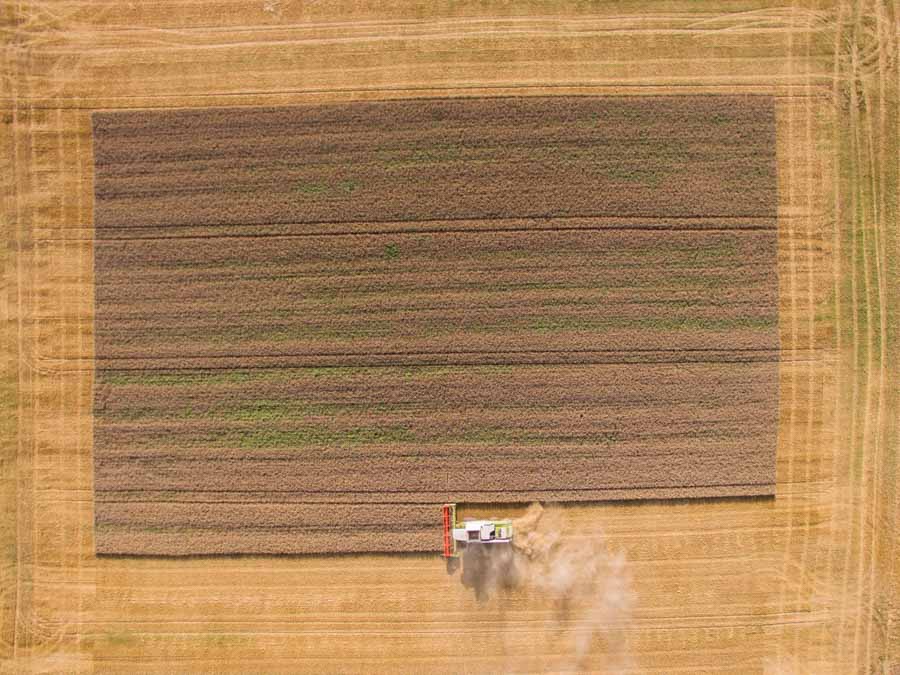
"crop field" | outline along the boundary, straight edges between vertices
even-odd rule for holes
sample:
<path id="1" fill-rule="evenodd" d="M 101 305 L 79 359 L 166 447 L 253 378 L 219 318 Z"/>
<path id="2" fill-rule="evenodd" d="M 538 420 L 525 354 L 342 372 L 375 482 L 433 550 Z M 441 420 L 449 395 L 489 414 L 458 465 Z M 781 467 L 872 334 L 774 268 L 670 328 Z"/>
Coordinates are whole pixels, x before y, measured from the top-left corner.
<path id="1" fill-rule="evenodd" d="M 97 551 L 107 553 L 434 551 L 440 548 L 438 509 L 444 501 L 490 502 L 773 494 L 777 421 L 778 314 L 774 102 L 771 97 L 686 96 L 453 99 L 259 109 L 95 114 L 95 514 Z"/>
<path id="2" fill-rule="evenodd" d="M 900 667 L 897 333 L 898 7 L 893 2 L 686 2 L 354 3 L 220 0 L 128 3 L 34 0 L 0 7 L 0 179 L 3 183 L 0 396 L 0 673 L 361 672 L 896 673 Z M 438 503 L 453 495 L 464 515 L 520 516 L 531 499 L 549 502 L 568 543 L 603 548 L 609 581 L 629 587 L 627 612 L 604 604 L 568 607 L 532 586 L 501 591 L 484 602 L 445 570 L 437 549 Z"/>

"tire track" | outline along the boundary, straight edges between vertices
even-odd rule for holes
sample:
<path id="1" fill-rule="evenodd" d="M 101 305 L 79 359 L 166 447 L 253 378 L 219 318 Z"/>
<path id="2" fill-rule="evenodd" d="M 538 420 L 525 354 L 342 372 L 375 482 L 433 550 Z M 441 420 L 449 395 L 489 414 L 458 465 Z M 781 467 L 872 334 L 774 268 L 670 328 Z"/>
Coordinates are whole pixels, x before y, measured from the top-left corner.
<path id="1" fill-rule="evenodd" d="M 883 226 L 885 210 L 885 190 L 883 154 L 884 144 L 879 144 L 878 159 L 876 155 L 874 129 L 875 104 L 872 79 L 876 77 L 881 94 L 878 104 L 880 123 L 884 121 L 884 64 L 881 28 L 883 20 L 883 7 L 875 4 L 873 11 L 875 15 L 876 27 L 872 40 L 879 59 L 877 70 L 863 83 L 863 99 L 865 106 L 865 123 L 872 215 L 872 243 L 874 262 L 875 291 L 878 301 L 878 332 L 877 339 L 879 347 L 877 381 L 870 386 L 870 391 L 874 386 L 876 398 L 872 444 L 873 463 L 871 504 L 866 507 L 869 511 L 870 535 L 868 582 L 870 603 L 866 619 L 865 652 L 864 663 L 872 667 L 881 661 L 885 646 L 873 647 L 873 639 L 884 641 L 885 636 L 873 637 L 876 610 L 882 599 L 876 579 L 876 571 L 880 557 L 880 544 L 879 527 L 883 525 L 880 514 L 881 494 L 881 476 L 884 434 L 885 383 L 886 379 L 887 305 L 884 278 L 885 261 L 884 256 Z M 869 348 L 869 366 L 876 360 L 870 339 Z M 880 138 L 890 138 L 882 126 Z M 872 414 L 867 408 L 867 418 Z M 875 649 L 880 652 L 876 658 Z M 872 324 L 870 316 L 868 325 Z"/>
<path id="2" fill-rule="evenodd" d="M 834 604 L 840 603 L 839 607 L 832 607 L 831 619 L 824 628 L 823 643 L 830 645 L 833 659 L 841 664 L 840 633 L 844 618 L 846 559 L 839 567 L 842 582 L 836 581 L 834 572 L 841 547 L 847 543 L 837 526 L 844 521 L 843 514 L 847 510 L 846 493 L 840 481 L 838 469 L 842 458 L 844 408 L 842 404 L 844 393 L 844 315 L 842 277 L 844 221 L 842 209 L 842 189 L 841 132 L 840 115 L 842 94 L 840 57 L 843 34 L 845 3 L 838 4 L 835 22 L 832 56 L 832 104 L 836 112 L 831 119 L 832 129 L 832 176 L 834 227 L 833 238 L 834 256 L 832 264 L 832 284 L 834 300 L 835 346 L 838 357 L 835 359 L 834 423 L 831 470 L 835 493 L 831 503 L 832 513 L 829 525 L 829 535 L 828 588 Z"/>
<path id="3" fill-rule="evenodd" d="M 382 638 L 381 663 L 386 669 L 402 667 L 393 654 L 398 651 L 413 656 L 418 664 L 442 666 L 458 657 L 440 650 L 443 633 L 467 634 L 480 645 L 500 634 L 503 641 L 525 629 L 530 644 L 515 642 L 522 655 L 514 662 L 466 657 L 464 661 L 454 661 L 485 670 L 551 670 L 558 667 L 552 648 L 538 647 L 543 610 L 530 607 L 515 610 L 508 620 L 482 615 L 483 630 L 466 629 L 470 608 L 442 595 L 436 585 L 429 585 L 425 563 L 412 560 L 381 565 L 371 576 L 348 571 L 353 566 L 337 557 L 316 562 L 269 559 L 261 561 L 197 561 L 173 572 L 173 561 L 157 560 L 142 566 L 124 559 L 104 562 L 99 568 L 97 597 L 88 594 L 90 616 L 86 616 L 85 633 L 55 647 L 59 654 L 52 663 L 37 658 L 27 665 L 46 667 L 87 668 L 91 659 L 107 668 L 126 669 L 141 661 L 146 669 L 162 672 L 190 663 L 194 669 L 220 669 L 226 660 L 239 670 L 292 669 L 300 656 L 311 669 L 326 670 L 334 665 L 333 656 L 346 644 L 351 645 L 350 658 L 361 660 L 372 656 L 352 635 L 379 633 Z M 14 27 L 17 35 L 39 55 L 30 64 L 18 63 L 16 69 L 37 68 L 30 74 L 29 97 L 34 109 L 84 109 L 140 105 L 195 106 L 206 103 L 255 105 L 263 101 L 294 102 L 306 97 L 391 96 L 393 92 L 425 93 L 422 87 L 387 86 L 362 89 L 354 86 L 352 71 L 342 76 L 350 80 L 343 94 L 328 82 L 317 88 L 316 68 L 300 62 L 290 64 L 313 76 L 307 89 L 284 77 L 255 83 L 248 76 L 224 83 L 212 81 L 219 73 L 216 68 L 208 69 L 209 85 L 199 78 L 164 67 L 149 75 L 144 71 L 127 71 L 128 63 L 114 59 L 116 46 L 154 45 L 150 24 L 162 26 L 188 22 L 184 13 L 160 10 L 155 4 L 142 7 L 137 19 L 127 6 L 96 8 L 85 11 L 85 7 L 49 12 L 39 2 L 35 9 L 21 10 L 27 14 L 27 25 Z M 706 597 L 687 594 L 676 616 L 663 619 L 641 617 L 634 630 L 638 666 L 652 672 L 686 672 L 722 666 L 712 654 L 733 656 L 749 668 L 757 668 L 774 649 L 778 622 L 791 621 L 793 628 L 784 628 L 782 634 L 803 635 L 824 617 L 797 611 L 779 618 L 744 615 L 738 607 L 742 602 L 770 602 L 762 593 L 751 595 L 716 585 L 721 568 L 689 556 L 703 548 L 678 547 L 673 563 L 658 561 L 638 565 L 652 575 L 676 569 L 695 578 L 710 579 Z M 807 64 L 799 54 L 795 54 L 796 71 L 790 81 L 780 73 L 770 78 L 741 48 L 723 40 L 714 48 L 734 57 L 729 65 L 723 61 L 700 78 L 676 62 L 654 58 L 653 50 L 667 50 L 673 31 L 641 32 L 632 17 L 628 34 L 658 37 L 660 43 L 643 55 L 625 54 L 619 62 L 630 69 L 624 75 L 610 74 L 605 83 L 582 72 L 570 73 L 593 87 L 592 92 L 651 92 L 679 94 L 684 91 L 714 93 L 718 91 L 776 91 L 780 97 L 802 79 L 805 83 L 816 64 Z M 409 624 L 407 610 L 414 606 L 408 600 L 379 594 L 388 584 L 399 583 L 396 568 L 401 566 L 403 578 L 426 579 L 420 593 L 444 598 L 445 604 L 439 607 L 426 604 L 414 608 L 425 616 L 442 615 L 451 626 L 441 628 L 426 618 L 424 629 L 411 631 L 409 641 L 402 641 L 374 626 L 365 627 L 370 622 L 399 621 L 402 626 Z M 373 598 L 389 597 L 390 609 L 374 608 L 354 618 L 364 625 L 350 624 L 324 602 L 320 614 L 313 618 L 313 627 L 302 627 L 294 620 L 306 594 L 332 584 L 331 598 L 347 602 L 365 581 L 372 587 L 373 581 L 379 590 L 370 590 Z M 245 17 L 212 20 L 194 11 L 190 16 L 192 27 L 203 24 L 216 28 L 198 39 L 191 27 L 182 31 L 186 37 L 167 33 L 165 40 L 188 45 L 197 39 L 254 42 L 253 32 L 279 41 L 278 26 L 251 26 L 252 20 Z M 798 8 L 790 8 L 779 16 L 756 15 L 737 20 L 712 22 L 711 27 L 728 27 L 721 35 L 744 35 L 747 42 L 770 35 L 784 35 L 787 28 L 796 32 L 798 44 L 805 39 L 803 29 L 790 26 L 819 20 L 806 18 Z M 34 355 L 22 354 L 21 366 L 43 380 L 47 373 L 76 372 L 80 370 L 56 366 L 36 349 Z M 498 92 L 497 82 L 487 87 L 478 81 L 486 79 L 484 68 L 473 68 L 471 83 L 456 82 L 462 92 Z M 752 554 L 747 566 L 760 565 L 760 558 L 778 554 L 764 537 L 741 549 Z M 102 84 L 109 64 L 128 72 L 128 87 Z M 706 518 L 710 513 L 732 523 L 733 512 L 710 505 L 695 510 Z M 705 600 L 726 598 L 730 606 L 726 612 L 702 616 L 703 609 L 713 609 Z M 521 83 L 525 85 L 511 92 L 532 93 L 542 86 L 548 91 L 569 92 L 571 87 Z M 650 518 L 633 514 L 621 517 L 622 527 L 643 528 Z M 41 575 L 43 597 L 54 593 L 52 570 L 44 566 Z M 65 44 L 68 52 L 63 59 L 52 53 L 52 59 L 40 59 L 45 47 Z M 642 76 L 638 69 L 641 61 L 667 64 L 651 76 Z M 389 84 L 399 79 L 389 68 L 377 66 L 371 70 Z M 676 17 L 681 27 L 699 17 L 714 18 L 718 13 L 685 14 Z M 561 73 L 569 64 L 569 58 L 543 54 Z M 717 40 L 715 30 L 686 32 L 697 36 L 696 42 Z M 641 27 L 666 28 L 658 23 L 650 23 L 650 17 L 660 19 L 662 15 L 646 13 L 640 17 Z M 584 23 L 553 23 L 564 37 L 570 29 L 580 30 Z M 247 620 L 248 612 L 263 615 L 271 609 L 273 616 L 269 623 Z M 247 651 L 249 641 L 265 641 L 266 655 Z M 666 603 L 652 593 L 643 600 L 652 611 Z M 54 607 L 67 608 L 71 606 L 67 595 L 54 596 Z M 673 513 L 682 513 L 675 504 L 659 510 L 669 522 Z M 309 652 L 301 654 L 294 646 L 302 639 L 311 639 Z M 41 325 L 48 336 L 60 327 L 41 317 Z M 241 33 L 231 38 L 226 23 L 239 21 Z M 756 520 L 767 533 L 777 528 L 777 521 Z M 336 33 L 362 22 L 332 22 Z M 506 26 L 529 29 L 529 22 L 508 19 Z M 242 587 L 247 569 L 258 575 L 249 587 Z M 551 71 L 537 70 L 534 82 L 554 77 Z M 96 45 L 111 48 L 106 53 L 93 57 L 89 50 Z M 85 660 L 76 664 L 64 659 L 78 651 Z M 471 27 L 489 37 L 490 31 L 473 20 Z M 784 49 L 783 42 L 772 40 L 772 52 L 781 53 Z M 421 62 L 400 55 L 403 65 L 419 66 Z M 454 33 L 469 26 L 468 20 L 450 26 Z M 581 523 L 591 524 L 597 513 L 592 508 Z M 210 656 L 212 643 L 221 651 L 221 661 Z M 695 59 L 705 51 L 688 49 L 685 57 Z M 634 532 L 633 540 L 650 539 L 652 534 Z M 613 26 L 598 21 L 596 35 Z M 277 73 L 278 66 L 266 66 L 264 76 Z M 165 50 L 157 50 L 148 56 L 168 58 Z M 368 32 L 377 32 L 377 22 L 366 22 Z M 429 30 L 439 33 L 443 24 L 434 21 Z M 215 606 L 202 605 L 204 597 L 214 597 Z M 279 598 L 270 592 L 273 583 L 281 587 Z M 122 602 L 132 609 L 128 616 L 121 615 Z M 320 568 L 328 580 L 319 582 L 315 576 Z M 80 557 L 89 562 L 92 552 L 84 550 Z M 407 23 L 387 22 L 401 31 Z M 765 64 L 777 69 L 777 61 L 771 58 Z M 847 545 L 843 537 L 834 537 L 839 546 Z M 806 494 L 795 494 L 795 502 L 807 498 Z M 246 66 L 239 64 L 233 69 L 238 73 Z M 733 567 L 724 566 L 725 573 L 733 573 Z M 278 617 L 283 606 L 291 608 Z M 228 89 L 223 95 L 213 89 Z M 538 24 L 549 28 L 548 20 Z M 794 91 L 798 101 L 804 95 Z M 763 639 L 754 640 L 760 630 Z M 622 17 L 606 17 L 610 22 Z M 298 17 L 285 12 L 285 18 Z M 312 89 L 321 93 L 304 94 Z M 135 41 L 143 33 L 142 43 Z M 43 540 L 52 546 L 49 536 Z M 796 579 L 797 569 L 790 572 Z M 49 72 L 47 62 L 54 64 Z M 836 670 L 852 670 L 838 666 Z"/>
<path id="4" fill-rule="evenodd" d="M 869 451 L 872 435 L 871 421 L 872 391 L 872 377 L 870 370 L 874 360 L 873 339 L 872 295 L 870 280 L 869 224 L 871 216 L 866 212 L 869 206 L 862 187 L 865 181 L 862 168 L 867 164 L 865 143 L 862 136 L 864 116 L 860 114 L 860 88 L 865 86 L 861 81 L 862 75 L 859 62 L 859 34 L 861 5 L 856 7 L 856 27 L 851 48 L 851 123 L 853 127 L 853 142 L 858 210 L 854 229 L 861 233 L 860 247 L 862 260 L 862 295 L 864 306 L 864 357 L 857 370 L 856 377 L 863 378 L 861 386 L 863 390 L 862 429 L 859 451 L 862 455 L 859 477 L 859 492 L 857 529 L 859 545 L 856 572 L 857 593 L 853 637 L 853 663 L 857 666 L 869 666 L 868 642 L 863 642 L 864 618 L 869 618 L 871 612 L 864 611 L 864 607 L 870 607 L 873 601 L 872 590 L 864 581 L 864 573 L 868 556 L 874 542 L 866 543 L 868 530 L 865 526 L 870 506 L 868 494 L 874 477 L 875 468 L 872 464 Z"/>
<path id="5" fill-rule="evenodd" d="M 797 392 L 797 379 L 796 370 L 792 369 L 789 383 L 790 393 L 789 412 L 787 416 L 788 431 L 787 438 L 787 482 L 779 475 L 778 484 L 788 483 L 785 498 L 787 502 L 787 520 L 785 549 L 782 554 L 782 569 L 779 580 L 778 605 L 778 614 L 782 616 L 786 614 L 786 598 L 792 565 L 794 509 L 794 466 Z M 798 343 L 797 334 L 797 299 L 795 223 L 792 219 L 788 225 L 788 233 L 780 232 L 779 236 L 788 239 L 788 274 L 789 288 L 788 293 L 790 300 L 789 347 L 785 348 L 782 338 L 782 351 L 788 351 L 792 360 L 796 359 Z M 796 178 L 796 150 L 794 142 L 795 126 L 795 115 L 794 106 L 788 101 L 787 106 L 787 140 L 786 147 L 788 156 L 787 167 L 787 208 L 794 213 L 796 200 L 795 192 Z M 794 34 L 790 32 L 788 36 L 787 61 L 787 68 L 791 78 L 794 71 L 795 47 Z M 778 641 L 776 658 L 779 664 L 787 661 L 782 649 L 790 627 L 782 626 L 782 638 Z M 780 393 L 781 405 L 784 405 L 784 389 Z"/>

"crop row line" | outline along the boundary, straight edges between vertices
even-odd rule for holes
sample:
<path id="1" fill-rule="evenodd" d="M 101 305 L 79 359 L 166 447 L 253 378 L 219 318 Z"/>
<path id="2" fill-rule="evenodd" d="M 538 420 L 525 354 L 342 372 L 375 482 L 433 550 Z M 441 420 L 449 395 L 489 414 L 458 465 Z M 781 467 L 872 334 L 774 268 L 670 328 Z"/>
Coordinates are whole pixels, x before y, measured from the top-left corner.
<path id="1" fill-rule="evenodd" d="M 362 222 L 357 219 L 340 219 L 297 221 L 277 221 L 230 223 L 174 223 L 162 225 L 115 225 L 95 224 L 95 230 L 165 228 L 208 227 L 253 227 L 307 225 L 344 225 L 356 223 L 360 224 L 377 225 L 415 223 L 472 222 L 528 221 L 536 222 L 547 221 L 564 221 L 588 219 L 610 219 L 614 218 L 668 221 L 701 221 L 719 220 L 738 221 L 755 219 L 775 221 L 777 214 L 773 212 L 761 214 L 715 214 L 705 213 L 670 216 L 655 214 L 624 213 L 616 214 L 608 214 L 520 215 L 449 216 L 437 218 L 410 218 L 380 219 L 367 222 Z M 319 236 L 332 234 L 328 232 L 309 234 L 308 236 Z M 486 231 L 462 227 L 459 231 Z M 772 226 L 758 229 L 775 229 L 774 222 Z M 347 234 L 361 234 L 352 231 Z M 535 228 L 519 228 L 525 230 Z M 425 230 L 430 232 L 439 230 Z"/>

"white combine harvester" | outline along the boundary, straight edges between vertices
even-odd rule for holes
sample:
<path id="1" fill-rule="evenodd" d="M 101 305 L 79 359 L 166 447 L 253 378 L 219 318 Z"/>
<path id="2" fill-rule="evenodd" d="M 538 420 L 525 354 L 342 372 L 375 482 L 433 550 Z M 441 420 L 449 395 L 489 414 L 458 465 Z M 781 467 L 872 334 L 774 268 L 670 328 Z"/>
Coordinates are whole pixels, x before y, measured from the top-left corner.
<path id="1" fill-rule="evenodd" d="M 509 544 L 513 537 L 513 528 L 512 521 L 508 519 L 494 519 L 484 520 L 464 519 L 463 523 L 456 522 L 456 503 L 450 503 L 442 505 L 443 532 L 443 555 L 447 560 L 448 570 L 452 571 L 457 567 L 461 550 L 473 545 Z"/>

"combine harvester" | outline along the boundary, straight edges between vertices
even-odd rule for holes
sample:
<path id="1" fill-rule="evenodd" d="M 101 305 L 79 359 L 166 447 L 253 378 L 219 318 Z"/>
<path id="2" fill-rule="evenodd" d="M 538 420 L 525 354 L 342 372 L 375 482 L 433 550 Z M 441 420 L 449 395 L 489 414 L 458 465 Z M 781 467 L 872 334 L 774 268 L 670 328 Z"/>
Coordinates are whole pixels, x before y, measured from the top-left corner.
<path id="1" fill-rule="evenodd" d="M 460 552 L 471 546 L 503 544 L 510 544 L 513 537 L 513 528 L 512 521 L 508 519 L 501 519 L 476 520 L 466 518 L 462 523 L 456 522 L 456 503 L 449 503 L 442 506 L 443 531 L 443 556 L 446 560 L 448 572 L 453 573 L 459 566 Z"/>

